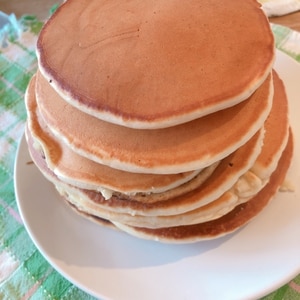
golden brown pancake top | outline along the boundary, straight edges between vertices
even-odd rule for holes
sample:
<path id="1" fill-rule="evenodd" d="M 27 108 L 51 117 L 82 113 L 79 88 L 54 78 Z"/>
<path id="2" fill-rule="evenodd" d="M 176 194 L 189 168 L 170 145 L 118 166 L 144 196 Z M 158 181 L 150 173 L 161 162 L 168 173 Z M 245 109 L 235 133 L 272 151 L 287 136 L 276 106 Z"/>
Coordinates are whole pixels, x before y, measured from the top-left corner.
<path id="1" fill-rule="evenodd" d="M 274 57 L 274 40 L 268 21 L 257 2 L 253 0 L 216 0 L 192 1 L 172 0 L 156 1 L 148 0 L 114 1 L 92 0 L 71 0 L 64 3 L 51 18 L 41 32 L 38 42 L 38 53 L 40 69 L 44 75 L 64 98 L 73 105 L 104 120 L 130 127 L 141 128 L 159 128 L 171 126 L 191 120 L 223 108 L 231 106 L 247 98 L 263 81 L 271 70 Z"/>

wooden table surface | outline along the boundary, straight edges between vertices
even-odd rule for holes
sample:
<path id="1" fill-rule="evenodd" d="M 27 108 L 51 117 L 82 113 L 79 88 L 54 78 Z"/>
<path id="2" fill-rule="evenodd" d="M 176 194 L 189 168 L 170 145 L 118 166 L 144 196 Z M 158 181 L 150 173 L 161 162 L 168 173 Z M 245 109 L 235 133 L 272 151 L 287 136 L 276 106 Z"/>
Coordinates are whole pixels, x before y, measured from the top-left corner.
<path id="1" fill-rule="evenodd" d="M 0 0 L 0 9 L 6 13 L 15 13 L 17 17 L 19 17 L 24 14 L 32 14 L 37 15 L 41 19 L 46 19 L 49 13 L 49 10 L 54 4 L 63 2 L 60 0 Z M 295 30 L 300 31 L 300 10 L 299 12 L 279 17 L 270 18 L 271 22 L 287 26 Z"/>

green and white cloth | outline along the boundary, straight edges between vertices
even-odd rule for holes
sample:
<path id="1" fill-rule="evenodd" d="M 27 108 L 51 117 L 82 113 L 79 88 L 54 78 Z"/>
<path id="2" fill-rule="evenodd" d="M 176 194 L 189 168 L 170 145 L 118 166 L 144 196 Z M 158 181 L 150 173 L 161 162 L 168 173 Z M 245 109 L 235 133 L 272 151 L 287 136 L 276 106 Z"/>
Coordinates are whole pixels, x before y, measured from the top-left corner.
<path id="1" fill-rule="evenodd" d="M 18 20 L 11 16 L 13 22 L 0 31 L 0 299 L 12 300 L 25 299 L 40 300 L 53 299 L 81 299 L 85 300 L 94 299 L 73 285 L 54 270 L 42 256 L 31 241 L 25 229 L 17 207 L 14 191 L 14 163 L 18 142 L 23 134 L 26 117 L 24 102 L 24 94 L 27 84 L 37 68 L 35 49 L 36 37 L 43 23 L 31 16 L 25 16 Z M 285 27 L 272 25 L 277 47 L 288 54 L 300 63 L 300 34 Z M 300 274 L 290 282 L 264 298 L 265 300 L 278 299 L 287 299 L 291 300 L 300 299 Z"/>

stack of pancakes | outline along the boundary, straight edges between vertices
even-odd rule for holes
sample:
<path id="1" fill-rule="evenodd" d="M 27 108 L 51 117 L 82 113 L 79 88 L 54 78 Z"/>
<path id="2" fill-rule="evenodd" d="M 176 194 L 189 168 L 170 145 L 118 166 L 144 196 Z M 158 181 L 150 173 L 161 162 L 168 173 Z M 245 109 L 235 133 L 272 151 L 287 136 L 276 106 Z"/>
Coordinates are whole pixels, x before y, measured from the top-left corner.
<path id="1" fill-rule="evenodd" d="M 238 1 L 196 0 L 132 1 L 69 0 L 62 5 L 45 25 L 40 34 L 37 46 L 39 68 L 28 87 L 26 95 L 28 118 L 26 133 L 30 153 L 34 162 L 47 179 L 52 182 L 63 197 L 77 212 L 99 223 L 112 226 L 138 237 L 176 243 L 192 242 L 218 237 L 236 230 L 253 218 L 264 208 L 282 183 L 291 160 L 293 146 L 288 117 L 288 104 L 283 83 L 273 68 L 275 54 L 273 37 L 268 21 L 257 2 L 252 0 Z"/>

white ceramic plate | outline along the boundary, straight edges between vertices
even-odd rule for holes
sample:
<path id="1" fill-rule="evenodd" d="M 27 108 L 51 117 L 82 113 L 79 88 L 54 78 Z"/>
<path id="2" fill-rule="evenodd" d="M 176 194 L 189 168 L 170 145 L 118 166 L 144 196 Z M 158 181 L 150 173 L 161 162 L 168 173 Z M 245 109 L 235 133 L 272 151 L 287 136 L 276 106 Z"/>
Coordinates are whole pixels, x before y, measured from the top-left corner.
<path id="1" fill-rule="evenodd" d="M 30 159 L 24 137 L 20 144 L 15 167 L 15 188 L 19 209 L 29 234 L 39 250 L 45 257 L 59 272 L 73 283 L 92 295 L 104 299 L 173 299 L 231 299 L 241 299 L 258 298 L 278 288 L 296 276 L 300 271 L 300 197 L 298 185 L 300 181 L 300 121 L 298 115 L 300 111 L 300 65 L 282 53 L 278 53 L 276 68 L 281 77 L 285 82 L 290 104 L 291 121 L 295 137 L 295 154 L 288 178 L 295 186 L 296 190 L 292 193 L 279 193 L 267 208 L 254 220 L 248 225 L 235 233 L 220 239 L 185 245 L 168 245 L 150 241 L 141 240 L 107 228 L 103 228 L 75 214 L 60 198 L 52 185 L 46 181 L 33 164 L 28 164 Z"/>

